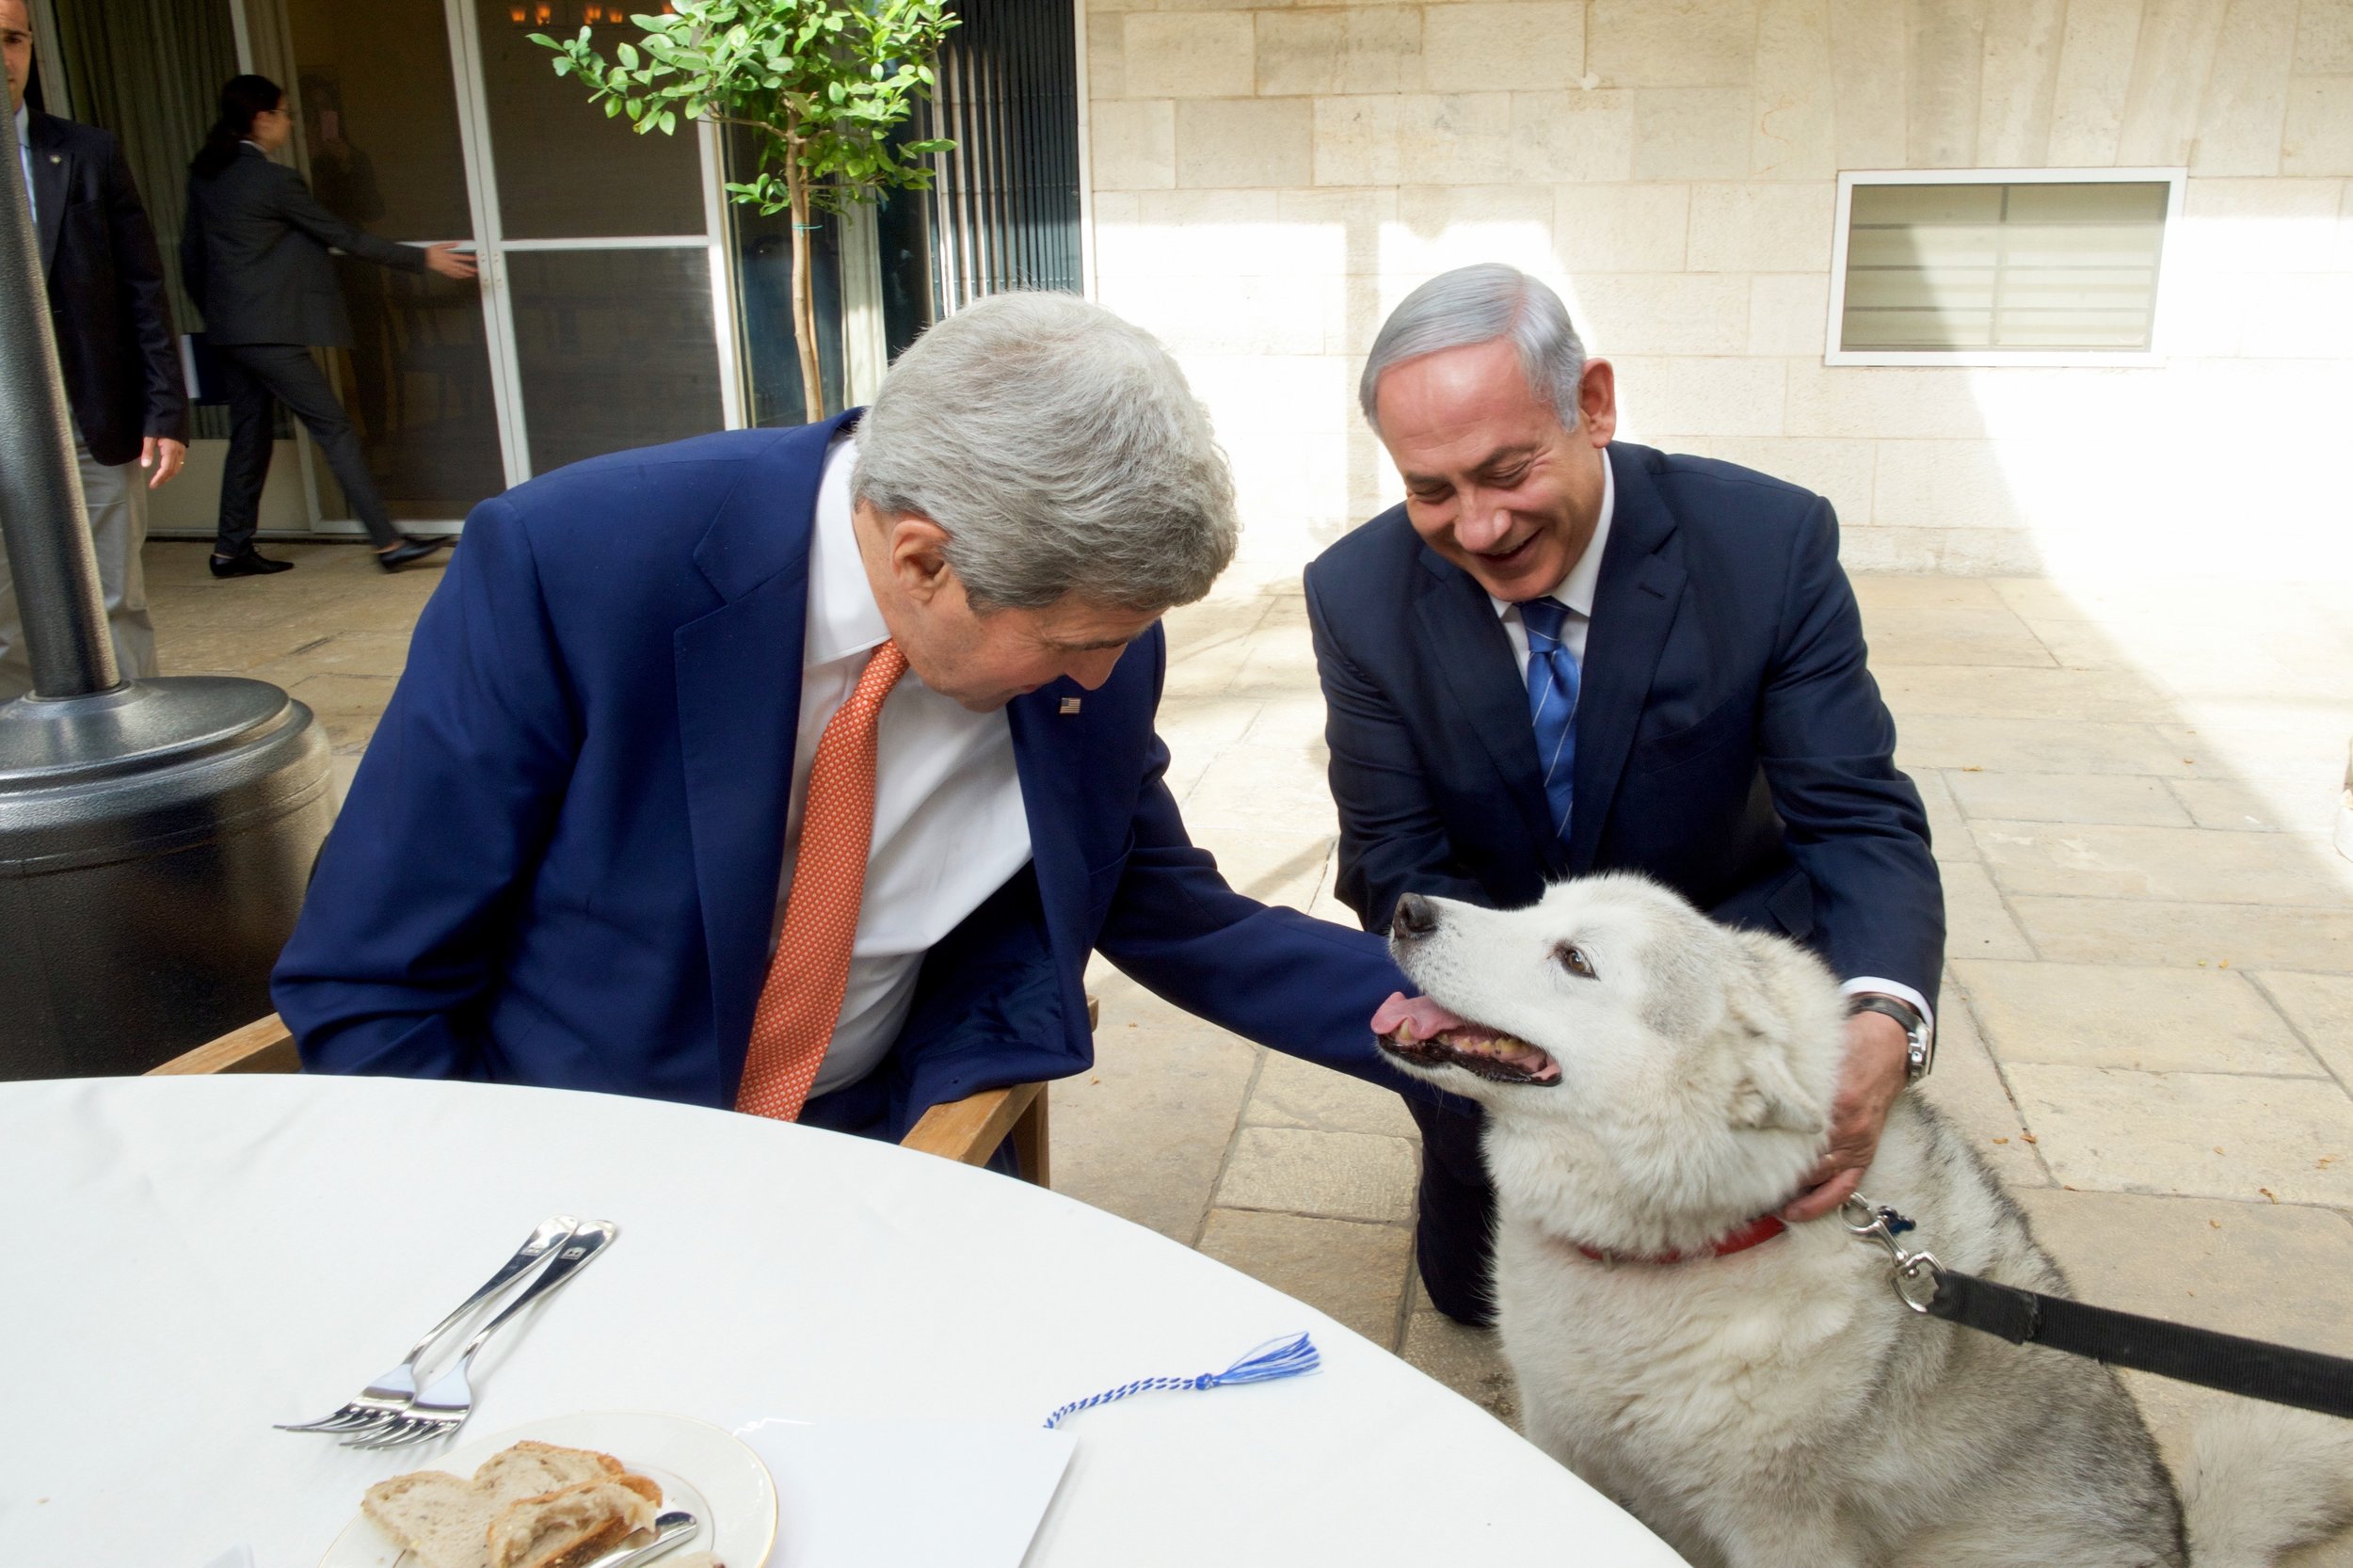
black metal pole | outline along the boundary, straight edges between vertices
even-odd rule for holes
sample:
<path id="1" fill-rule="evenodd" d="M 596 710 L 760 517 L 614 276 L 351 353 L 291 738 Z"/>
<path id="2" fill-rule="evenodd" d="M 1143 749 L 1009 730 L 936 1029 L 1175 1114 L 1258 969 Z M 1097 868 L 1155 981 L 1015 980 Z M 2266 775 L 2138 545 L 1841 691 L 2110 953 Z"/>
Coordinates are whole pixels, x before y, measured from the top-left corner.
<path id="1" fill-rule="evenodd" d="M 27 194 L 18 167 L 0 168 L 0 536 L 11 571 L 37 698 L 83 696 L 122 684 L 105 621 L 100 584 L 76 464 L 71 418 L 56 351 Z"/>

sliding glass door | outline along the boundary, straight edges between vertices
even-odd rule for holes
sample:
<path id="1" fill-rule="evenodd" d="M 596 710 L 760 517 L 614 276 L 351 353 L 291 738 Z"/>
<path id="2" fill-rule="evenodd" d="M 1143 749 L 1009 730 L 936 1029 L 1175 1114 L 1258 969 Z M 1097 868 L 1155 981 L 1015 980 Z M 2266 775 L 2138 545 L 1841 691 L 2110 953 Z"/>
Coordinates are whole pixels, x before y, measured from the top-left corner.
<path id="1" fill-rule="evenodd" d="M 554 77 L 552 54 L 526 40 L 583 8 L 536 0 L 245 0 L 248 13 L 271 6 L 281 27 L 250 29 L 256 43 L 281 37 L 299 112 L 303 163 L 321 201 L 372 232 L 403 242 L 470 241 L 482 269 L 477 285 L 339 262 L 360 344 L 333 366 L 389 504 L 403 522 L 454 526 L 474 503 L 535 474 L 600 454 L 742 424 L 728 303 L 714 137 L 705 130 L 640 137 L 590 104 L 576 81 Z"/>

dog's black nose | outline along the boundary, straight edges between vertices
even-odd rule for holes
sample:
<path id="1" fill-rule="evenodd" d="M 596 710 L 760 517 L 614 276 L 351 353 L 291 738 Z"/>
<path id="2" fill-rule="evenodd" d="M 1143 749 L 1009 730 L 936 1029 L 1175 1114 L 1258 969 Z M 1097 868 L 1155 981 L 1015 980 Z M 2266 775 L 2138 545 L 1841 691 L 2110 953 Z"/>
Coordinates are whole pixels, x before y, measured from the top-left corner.
<path id="1" fill-rule="evenodd" d="M 1436 930 L 1439 922 L 1438 909 L 1431 901 L 1418 894 L 1407 893 L 1401 898 L 1395 909 L 1392 921 L 1392 936 L 1401 939 L 1415 939 L 1427 936 Z"/>

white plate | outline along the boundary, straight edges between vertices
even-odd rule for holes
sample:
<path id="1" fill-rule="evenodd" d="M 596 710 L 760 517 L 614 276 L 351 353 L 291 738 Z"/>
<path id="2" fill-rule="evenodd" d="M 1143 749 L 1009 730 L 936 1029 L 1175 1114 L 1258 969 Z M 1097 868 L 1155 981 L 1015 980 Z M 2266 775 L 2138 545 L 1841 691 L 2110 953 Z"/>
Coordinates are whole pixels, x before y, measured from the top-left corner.
<path id="1" fill-rule="evenodd" d="M 728 1568 L 763 1568 L 774 1545 L 777 1517 L 776 1493 L 764 1464 L 746 1445 L 717 1427 L 684 1417 L 652 1412 L 582 1413 L 531 1422 L 439 1455 L 422 1454 L 416 1468 L 440 1470 L 464 1478 L 498 1451 L 524 1439 L 604 1451 L 664 1486 L 664 1509 L 684 1508 L 702 1523 L 695 1535 L 673 1552 L 710 1551 Z M 363 1515 L 356 1514 L 321 1559 L 320 1568 L 408 1568 L 415 1561 Z"/>

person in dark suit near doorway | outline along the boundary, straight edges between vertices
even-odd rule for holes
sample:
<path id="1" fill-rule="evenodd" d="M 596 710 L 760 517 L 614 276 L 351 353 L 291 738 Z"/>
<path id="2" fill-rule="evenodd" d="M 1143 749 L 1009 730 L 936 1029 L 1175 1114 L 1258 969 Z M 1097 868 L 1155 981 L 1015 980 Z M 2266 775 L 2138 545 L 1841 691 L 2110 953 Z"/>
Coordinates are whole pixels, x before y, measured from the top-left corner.
<path id="1" fill-rule="evenodd" d="M 147 491 L 176 476 L 184 462 L 190 422 L 155 236 L 118 139 L 107 132 L 35 111 L 25 103 L 32 60 L 31 23 L 25 0 L 0 0 L 0 62 L 5 65 L 13 145 L 30 202 L 56 348 L 74 428 L 79 472 L 113 646 L 124 678 L 157 675 L 154 628 L 147 608 L 141 557 L 147 528 Z M 8 568 L 0 559 L 0 702 L 29 690 L 31 676 Z"/>
<path id="2" fill-rule="evenodd" d="M 424 557 L 450 541 L 405 535 L 395 528 L 364 458 L 357 433 L 309 348 L 352 346 L 352 327 L 329 262 L 329 247 L 387 267 L 464 279 L 475 276 L 475 264 L 452 243 L 421 248 L 382 240 L 337 217 L 316 200 L 299 174 L 267 156 L 286 145 L 293 127 L 282 90 L 267 78 L 243 74 L 222 88 L 219 118 L 192 165 L 181 256 L 184 284 L 205 319 L 208 339 L 221 363 L 232 421 L 212 570 L 216 577 L 261 575 L 289 568 L 291 563 L 263 557 L 252 543 L 273 445 L 272 408 L 280 401 L 310 430 L 368 534 L 386 571 Z"/>
<path id="3" fill-rule="evenodd" d="M 1341 828 L 1336 891 L 1371 930 L 1386 930 L 1404 893 L 1435 894 L 1504 909 L 1534 903 L 1551 879 L 1618 869 L 1647 872 L 1723 921 L 1783 933 L 1821 953 L 1849 992 L 1849 1057 L 1825 1161 L 1779 1218 L 1819 1218 L 1855 1190 L 1894 1096 L 1929 1066 L 1944 937 L 1943 895 L 1917 790 L 1894 765 L 1895 727 L 1869 673 L 1855 598 L 1838 561 L 1836 521 L 1827 500 L 1763 473 L 1615 441 L 1614 371 L 1587 357 L 1556 294 L 1512 267 L 1490 264 L 1442 274 L 1401 301 L 1377 337 L 1360 384 L 1361 408 L 1403 476 L 1407 499 L 1331 546 L 1305 574 Z M 1417 1256 L 1433 1304 L 1460 1320 L 1487 1322 L 1493 1194 L 1481 1161 L 1477 1107 L 1408 1099 L 1424 1137 Z M 1457 1021 L 1399 998 L 1376 1023 L 1385 1032 L 1409 1019 L 1423 1036 Z"/>

